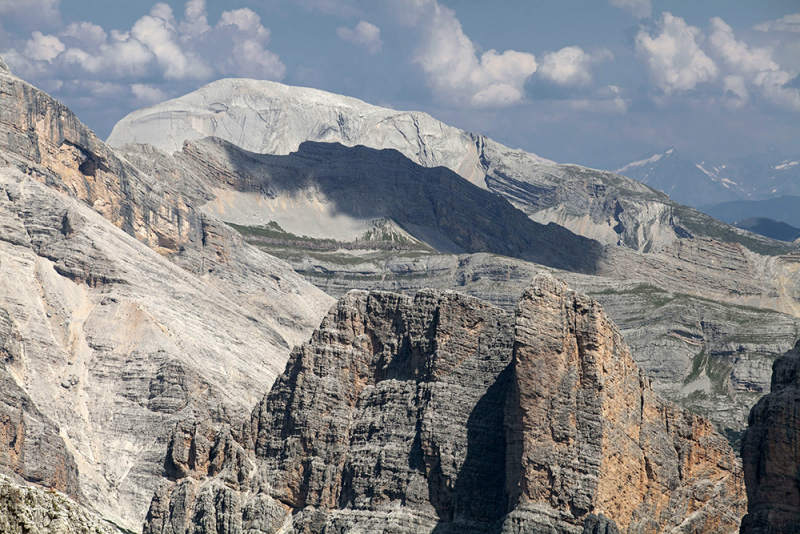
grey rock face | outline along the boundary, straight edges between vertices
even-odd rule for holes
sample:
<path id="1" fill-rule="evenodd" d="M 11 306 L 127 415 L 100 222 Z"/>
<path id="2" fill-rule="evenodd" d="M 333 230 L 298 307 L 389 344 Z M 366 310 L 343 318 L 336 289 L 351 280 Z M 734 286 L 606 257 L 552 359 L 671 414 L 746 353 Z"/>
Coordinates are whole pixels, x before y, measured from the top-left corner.
<path id="1" fill-rule="evenodd" d="M 93 514 L 63 495 L 52 490 L 46 490 L 18 483 L 7 477 L 0 474 L 0 531 L 7 534 L 121 534 L 125 531 Z"/>
<path id="2" fill-rule="evenodd" d="M 737 451 L 739 436 L 746 426 L 750 408 L 769 388 L 772 361 L 790 349 L 800 330 L 800 319 L 794 316 L 756 307 L 762 303 L 748 300 L 750 307 L 726 302 L 706 278 L 705 296 L 696 296 L 700 286 L 690 284 L 693 276 L 677 282 L 668 273 L 680 273 L 674 266 L 660 265 L 653 277 L 623 280 L 558 271 L 551 271 L 581 291 L 597 299 L 622 331 L 638 365 L 654 378 L 654 388 L 660 395 L 713 421 L 729 438 Z M 272 244 L 259 241 L 258 228 L 240 227 L 246 240 L 289 262 L 295 270 L 329 294 L 340 297 L 353 288 L 395 291 L 411 295 L 425 287 L 455 290 L 483 299 L 508 311 L 512 311 L 529 282 L 544 267 L 516 259 L 487 254 L 457 255 L 435 254 L 420 246 L 402 250 L 377 250 L 368 248 L 370 243 L 351 242 L 354 248 L 345 250 L 340 243 L 327 250 L 312 249 L 314 242 L 277 240 Z M 735 273 L 727 283 L 747 283 L 743 275 Z M 641 270 L 633 265 L 628 271 Z M 721 300 L 709 300 L 712 294 Z"/>
<path id="3" fill-rule="evenodd" d="M 208 213 L 239 225 L 261 227 L 276 222 L 290 232 L 317 239 L 354 240 L 365 233 L 376 218 L 396 218 L 406 230 L 438 250 L 497 252 L 615 279 L 639 279 L 666 289 L 750 306 L 767 307 L 796 315 L 800 314 L 800 272 L 794 268 L 797 257 L 760 255 L 735 240 L 742 238 L 731 229 L 713 237 L 697 237 L 662 241 L 657 252 L 642 254 L 621 246 L 598 247 L 594 241 L 581 240 L 554 225 L 532 226 L 495 202 L 477 194 L 457 195 L 456 191 L 467 192 L 467 183 L 449 182 L 446 188 L 435 170 L 427 178 L 434 183 L 420 189 L 431 194 L 416 194 L 417 182 L 394 175 L 390 167 L 416 168 L 398 155 L 359 159 L 360 149 L 323 149 L 324 145 L 309 146 L 304 153 L 278 158 L 244 152 L 224 143 L 209 141 L 191 143 L 176 155 L 151 158 L 152 150 L 136 146 L 125 146 L 126 157 L 147 164 L 145 170 L 165 180 L 188 172 L 215 197 L 202 208 Z M 721 223 L 703 219 L 690 208 L 674 205 L 694 226 L 715 234 Z M 566 180 L 595 180 L 596 171 L 576 167 L 570 170 L 550 170 L 548 176 L 559 176 Z M 559 196 L 559 209 L 582 209 L 580 200 Z M 368 180 L 372 184 L 367 193 L 363 186 Z M 767 246 L 762 253 L 778 253 Z M 313 154 L 325 152 L 325 159 Z M 445 200 L 453 193 L 455 201 Z"/>
<path id="4" fill-rule="evenodd" d="M 219 424 L 240 418 L 271 384 L 284 365 L 291 346 L 305 340 L 333 300 L 296 275 L 286 264 L 243 243 L 233 230 L 196 207 L 206 201 L 203 187 L 189 181 L 173 183 L 145 175 L 102 143 L 62 105 L 9 73 L 0 73 L 0 164 L 0 213 L 0 349 L 6 358 L 5 368 L 46 420 L 23 410 L 37 436 L 26 441 L 31 450 L 19 470 L 27 477 L 82 496 L 83 503 L 130 530 L 139 530 L 163 466 L 164 451 L 176 421 L 196 416 Z M 78 468 L 76 491 L 67 475 L 52 474 L 52 466 L 66 465 L 53 438 L 60 436 Z M 11 392 L 8 409 L 14 418 L 20 413 Z M 51 457 L 29 463 L 39 450 Z"/>
<path id="5" fill-rule="evenodd" d="M 800 456 L 798 452 L 798 430 L 800 426 L 800 379 L 800 341 L 794 348 L 774 362 L 771 391 L 754 406 L 750 414 L 749 425 L 742 442 L 742 455 L 748 499 L 748 513 L 743 520 L 741 534 L 792 533 L 800 531 L 800 489 L 797 482 L 797 474 L 800 470 Z"/>
<path id="6" fill-rule="evenodd" d="M 550 276 L 539 276 L 523 296 L 516 317 L 476 299 L 449 292 L 421 291 L 413 299 L 396 294 L 351 292 L 334 307 L 307 344 L 294 350 L 284 373 L 240 428 L 225 427 L 216 433 L 204 423 L 189 422 L 176 426 L 165 467 L 170 478 L 155 495 L 145 526 L 146 534 L 251 532 L 260 527 L 264 532 L 387 532 L 614 532 L 615 524 L 631 532 L 735 532 L 744 507 L 741 474 L 729 445 L 708 423 L 658 398 L 635 366 L 618 333 L 595 302 L 573 292 Z"/>
<path id="7" fill-rule="evenodd" d="M 573 269 L 593 269 L 598 264 L 603 278 L 558 273 L 600 300 L 624 331 L 639 365 L 656 378 L 655 388 L 660 394 L 711 419 L 735 442 L 745 426 L 750 407 L 767 390 L 771 361 L 791 347 L 800 323 L 790 316 L 754 309 L 765 306 L 796 313 L 793 302 L 791 258 L 771 258 L 753 254 L 743 246 L 702 238 L 673 242 L 669 255 L 641 254 L 619 247 L 607 247 L 598 254 L 586 254 L 586 241 L 555 232 L 553 226 L 533 227 L 501 205 L 485 212 L 487 217 L 475 217 L 475 206 L 496 205 L 465 182 L 437 191 L 431 184 L 441 184 L 441 171 L 421 168 L 402 158 L 361 148 L 347 149 L 335 144 L 306 144 L 295 154 L 279 157 L 249 153 L 215 139 L 188 142 L 182 151 L 170 156 L 145 145 L 127 145 L 120 149 L 124 157 L 151 175 L 188 184 L 187 174 L 217 197 L 203 208 L 240 226 L 246 240 L 289 261 L 293 268 L 326 292 L 337 297 L 354 288 L 413 292 L 424 287 L 460 290 L 512 311 L 520 295 L 541 266 L 498 256 L 433 254 L 425 242 L 443 249 L 487 250 L 524 257 L 525 250 L 547 265 L 570 264 Z M 362 239 L 377 217 L 389 221 L 407 237 L 408 251 L 374 250 Z M 296 235 L 275 239 L 258 235 L 269 220 Z"/>
<path id="8" fill-rule="evenodd" d="M 149 143 L 169 153 L 180 150 L 184 141 L 216 136 L 251 152 L 271 154 L 287 154 L 297 150 L 303 141 L 337 142 L 347 146 L 361 145 L 378 149 L 394 149 L 418 164 L 428 167 L 446 166 L 471 182 L 505 198 L 536 221 L 545 224 L 552 222 L 605 244 L 620 245 L 644 252 L 657 252 L 674 241 L 697 236 L 718 237 L 724 233 L 728 240 L 746 241 L 751 248 L 765 247 L 780 251 L 794 250 L 792 246 L 778 245 L 759 237 L 750 237 L 695 211 L 675 204 L 664 194 L 634 180 L 615 174 L 572 165 L 558 165 L 523 151 L 510 149 L 483 136 L 450 127 L 423 113 L 403 112 L 376 107 L 357 100 L 316 90 L 252 80 L 230 79 L 215 82 L 183 97 L 131 113 L 117 124 L 107 142 L 116 148 L 127 143 Z"/>
<path id="9" fill-rule="evenodd" d="M 186 140 L 198 140 L 208 136 L 218 137 L 251 152 L 284 155 L 294 152 L 303 141 L 337 142 L 347 146 L 361 145 L 377 149 L 392 148 L 425 167 L 445 166 L 457 171 L 473 183 L 483 186 L 483 175 L 475 145 L 478 136 L 448 126 L 423 113 L 398 111 L 372 106 L 359 100 L 312 89 L 286 86 L 275 82 L 240 79 L 226 79 L 212 83 L 191 94 L 130 114 L 117 124 L 108 139 L 109 146 L 119 147 L 127 143 L 148 143 L 168 153 L 179 151 Z"/>
<path id="10" fill-rule="evenodd" d="M 555 225 L 543 225 L 533 222 L 503 199 L 471 184 L 447 169 L 421 167 L 394 151 L 379 151 L 362 147 L 347 148 L 335 143 L 303 143 L 296 153 L 285 156 L 260 155 L 246 152 L 224 141 L 209 139 L 188 144 L 172 164 L 172 168 L 196 169 L 195 176 L 202 178 L 209 188 L 224 186 L 236 191 L 261 195 L 273 214 L 280 213 L 271 204 L 306 204 L 301 216 L 321 225 L 316 232 L 334 231 L 335 223 L 327 227 L 310 212 L 326 209 L 335 213 L 335 218 L 369 221 L 385 218 L 391 219 L 419 240 L 450 250 L 472 252 L 492 252 L 578 272 L 595 272 L 603 251 L 597 242 L 578 236 Z M 234 208 L 226 219 L 242 223 Z"/>
<path id="11" fill-rule="evenodd" d="M 36 408 L 32 400 L 5 369 L 0 369 L 0 467 L 29 481 L 63 492 L 73 499 L 80 500 L 81 494 L 78 482 L 78 469 L 72 454 L 68 451 L 56 425 Z M 6 361 L 13 366 L 20 364 L 21 354 L 12 355 L 20 340 L 14 338 L 11 319 L 4 310 L 0 314 L 0 341 L 12 350 L 6 353 Z"/>

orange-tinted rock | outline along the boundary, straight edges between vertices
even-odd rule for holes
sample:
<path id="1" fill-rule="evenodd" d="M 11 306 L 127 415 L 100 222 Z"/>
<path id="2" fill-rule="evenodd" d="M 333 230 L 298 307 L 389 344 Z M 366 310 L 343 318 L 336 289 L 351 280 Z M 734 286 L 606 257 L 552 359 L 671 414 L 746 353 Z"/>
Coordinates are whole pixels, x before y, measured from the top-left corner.
<path id="1" fill-rule="evenodd" d="M 523 508 L 533 503 L 546 504 L 578 520 L 591 512 L 612 518 L 621 532 L 687 532 L 722 533 L 735 531 L 744 510 L 742 473 L 728 442 L 714 430 L 709 422 L 659 398 L 652 390 L 650 379 L 637 368 L 617 328 L 594 300 L 576 293 L 560 281 L 548 276 L 538 276 L 522 297 L 517 313 L 514 355 L 514 379 L 508 419 L 508 490 L 511 500 Z"/>
<path id="2" fill-rule="evenodd" d="M 349 292 L 331 311 L 308 343 L 294 350 L 285 371 L 239 431 L 222 430 L 211 445 L 206 431 L 191 425 L 180 426 L 171 444 L 177 482 L 165 485 L 155 497 L 145 528 L 146 534 L 231 533 L 261 525 L 291 525 L 296 532 L 345 532 L 355 528 L 365 532 L 536 533 L 736 533 L 745 505 L 742 472 L 729 445 L 708 422 L 660 399 L 633 361 L 619 333 L 596 302 L 574 292 L 549 275 L 539 275 L 522 298 L 516 317 L 474 298 L 448 292 L 422 291 L 414 298 L 388 293 Z"/>

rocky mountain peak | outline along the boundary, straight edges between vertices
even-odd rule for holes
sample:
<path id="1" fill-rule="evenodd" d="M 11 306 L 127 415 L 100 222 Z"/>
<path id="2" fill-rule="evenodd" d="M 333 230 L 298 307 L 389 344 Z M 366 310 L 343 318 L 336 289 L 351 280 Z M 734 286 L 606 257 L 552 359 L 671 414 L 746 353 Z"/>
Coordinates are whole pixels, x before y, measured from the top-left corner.
<path id="1" fill-rule="evenodd" d="M 239 418 L 248 411 L 283 368 L 292 346 L 307 338 L 334 300 L 301 279 L 284 263 L 243 243 L 235 231 L 198 209 L 209 193 L 197 182 L 154 179 L 109 148 L 64 105 L 5 70 L 0 75 L 0 339 L 0 439 L 6 445 L 0 453 L 0 466 L 7 472 L 67 494 L 129 530 L 139 531 L 163 463 L 163 451 L 175 423 L 191 415 L 219 422 Z"/>
<path id="2" fill-rule="evenodd" d="M 680 532 L 733 533 L 745 508 L 742 475 L 730 447 L 708 422 L 660 399 L 634 363 L 620 333 L 595 301 L 577 293 L 549 274 L 536 276 L 512 315 L 477 299 L 452 292 L 421 291 L 413 298 L 391 293 L 352 291 L 333 307 L 309 342 L 294 350 L 283 374 L 241 427 L 216 431 L 191 421 L 177 427 L 168 451 L 169 481 L 154 497 L 144 531 L 148 534 L 181 534 L 185 532 L 228 534 L 258 527 L 267 533 L 289 528 L 304 532 L 346 531 L 357 526 L 369 532 L 557 532 Z"/>
<path id="3" fill-rule="evenodd" d="M 1 56 L 0 58 L 0 73 L 7 74 L 11 74 L 10 70 L 6 64 L 3 60 Z"/>

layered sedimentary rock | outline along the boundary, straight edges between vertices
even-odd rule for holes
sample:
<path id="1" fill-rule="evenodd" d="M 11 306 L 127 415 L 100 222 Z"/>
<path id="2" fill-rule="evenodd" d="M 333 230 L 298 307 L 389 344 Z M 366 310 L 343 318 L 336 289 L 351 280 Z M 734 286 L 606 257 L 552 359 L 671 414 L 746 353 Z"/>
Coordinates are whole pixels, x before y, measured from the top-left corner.
<path id="1" fill-rule="evenodd" d="M 50 489 L 44 489 L 16 481 L 0 474 L 0 532 L 7 534 L 122 534 L 126 531 L 90 512 L 63 494 Z"/>
<path id="2" fill-rule="evenodd" d="M 263 227 L 276 223 L 289 233 L 340 242 L 358 239 L 379 218 L 389 218 L 435 250 L 449 252 L 488 252 L 525 259 L 549 266 L 620 280 L 642 280 L 667 290 L 800 315 L 800 272 L 795 267 L 799 257 L 779 254 L 790 252 L 786 245 L 763 238 L 764 242 L 740 242 L 743 238 L 719 222 L 677 205 L 696 228 L 679 239 L 667 239 L 641 253 L 616 245 L 599 246 L 597 242 L 564 232 L 562 219 L 543 226 L 525 220 L 523 213 L 538 221 L 531 211 L 510 198 L 516 209 L 441 169 L 423 169 L 394 152 L 377 152 L 360 147 L 348 148 L 333 144 L 307 143 L 288 156 L 270 156 L 251 153 L 219 140 L 207 139 L 189 142 L 182 151 L 169 156 L 151 147 L 130 144 L 120 149 L 126 158 L 162 180 L 195 181 L 214 197 L 202 207 L 206 213 L 241 226 Z M 568 169 L 549 169 L 548 176 L 566 180 L 592 181 L 595 171 L 573 166 Z M 586 202 L 559 195 L 553 199 L 559 210 L 583 210 Z M 301 260 L 322 273 L 328 268 L 316 253 Z M 357 258 L 348 262 L 356 275 L 364 271 Z M 642 192 L 646 210 L 661 210 Z M 525 175 L 540 171 L 521 164 Z M 385 276 L 373 267 L 367 275 Z M 581 192 L 590 186 L 584 184 L 573 188 Z M 637 222 L 639 235 L 647 233 Z M 365 182 L 370 182 L 369 192 L 363 191 Z M 579 235 L 585 231 L 572 228 Z"/>
<path id="3" fill-rule="evenodd" d="M 285 371 L 243 425 L 214 430 L 208 423 L 188 421 L 175 427 L 165 465 L 168 479 L 154 497 L 145 526 L 146 534 L 221 533 L 252 531 L 339 532 L 355 528 L 364 532 L 615 532 L 736 532 L 745 505 L 742 475 L 731 448 L 709 423 L 655 396 L 648 378 L 636 367 L 618 331 L 595 301 L 572 291 L 549 275 L 538 276 L 523 296 L 515 316 L 476 299 L 451 292 L 422 291 L 412 298 L 386 293 L 351 292 L 334 307 L 308 343 L 294 350 Z"/>
<path id="4" fill-rule="evenodd" d="M 25 480 L 63 492 L 73 499 L 80 500 L 81 494 L 78 482 L 78 471 L 76 463 L 59 434 L 59 428 L 46 416 L 39 411 L 30 397 L 14 380 L 12 376 L 4 369 L 0 369 L 0 470 L 16 474 Z M 5 340 L 5 347 L 0 347 L 0 355 L 4 355 L 6 362 L 13 362 L 21 357 L 18 341 L 11 335 L 12 321 L 3 309 L 0 313 L 0 339 Z"/>
<path id="5" fill-rule="evenodd" d="M 795 348 L 774 362 L 771 391 L 754 406 L 750 414 L 749 426 L 743 438 L 741 451 L 748 497 L 748 513 L 743 520 L 741 534 L 787 534 L 800 532 L 800 486 L 798 482 L 800 465 L 800 341 Z"/>
<path id="6" fill-rule="evenodd" d="M 768 309 L 734 304 L 691 295 L 683 288 L 641 280 L 619 280 L 553 270 L 553 274 L 566 280 L 572 287 L 597 299 L 622 332 L 638 366 L 654 379 L 653 388 L 662 396 L 709 419 L 730 438 L 737 452 L 739 437 L 746 427 L 750 410 L 760 397 L 769 391 L 773 361 L 792 347 L 800 328 L 800 318 Z M 333 296 L 341 297 L 351 288 L 388 290 L 412 295 L 422 288 L 450 289 L 472 295 L 512 312 L 529 282 L 543 266 L 488 254 L 456 255 L 434 254 L 419 250 L 370 250 L 365 246 L 355 251 L 311 251 L 299 244 L 265 244 L 253 239 L 256 245 L 284 258 L 310 281 Z M 252 240 L 251 234 L 245 233 L 245 239 Z"/>
<path id="7" fill-rule="evenodd" d="M 531 220 L 505 200 L 470 183 L 446 168 L 428 169 L 417 164 L 393 150 L 376 150 L 363 147 L 345 147 L 339 144 L 304 142 L 295 153 L 283 156 L 255 154 L 218 139 L 209 138 L 189 143 L 174 158 L 140 147 L 123 147 L 120 151 L 156 176 L 170 176 L 185 171 L 213 191 L 217 198 L 203 207 L 204 212 L 236 224 L 264 224 L 271 219 L 297 235 L 342 240 L 356 239 L 371 227 L 371 222 L 380 219 L 392 220 L 414 237 L 441 252 L 491 252 L 578 272 L 596 272 L 603 248 L 595 241 L 578 236 L 557 225 L 542 225 Z M 251 206 L 246 205 L 246 198 L 254 200 Z"/>
<path id="8" fill-rule="evenodd" d="M 286 264 L 244 243 L 232 229 L 196 208 L 205 201 L 204 189 L 185 177 L 173 180 L 148 176 L 110 150 L 64 106 L 6 71 L 0 71 L 0 164 L 0 241 L 0 344 L 7 381 L 0 409 L 8 452 L 0 462 L 24 478 L 63 491 L 127 529 L 139 530 L 160 474 L 170 433 L 176 422 L 194 415 L 220 424 L 241 419 L 284 368 L 291 347 L 306 339 L 334 300 L 298 277 Z"/>
<path id="9" fill-rule="evenodd" d="M 271 253 L 286 258 L 299 273 L 336 298 L 353 288 L 390 290 L 411 293 L 425 287 L 463 291 L 511 310 L 533 275 L 541 269 L 539 265 L 491 254 L 437 254 L 432 250 L 486 251 L 536 260 L 551 266 L 600 273 L 600 278 L 562 272 L 558 274 L 599 299 L 627 337 L 638 364 L 657 380 L 653 387 L 668 398 L 711 418 L 735 442 L 745 426 L 750 408 L 769 387 L 772 360 L 792 346 L 800 319 L 754 307 L 786 308 L 794 300 L 786 277 L 780 278 L 788 287 L 779 287 L 767 274 L 792 269 L 792 257 L 772 258 L 751 253 L 744 246 L 697 237 L 672 243 L 669 254 L 640 254 L 621 247 L 598 249 L 597 244 L 550 226 L 540 228 L 502 200 L 461 180 L 441 169 L 425 169 L 393 152 L 321 143 L 305 143 L 293 154 L 282 156 L 254 154 L 215 138 L 188 142 L 180 152 L 170 155 L 144 145 L 127 145 L 119 149 L 126 159 L 155 176 L 186 182 L 185 174 L 204 184 L 217 196 L 202 209 L 237 224 L 245 239 Z M 377 220 L 402 234 L 379 251 L 367 237 Z"/>
<path id="10" fill-rule="evenodd" d="M 776 244 L 759 236 L 752 237 L 670 200 L 668 196 L 639 182 L 616 174 L 573 165 L 556 165 L 533 154 L 504 146 L 484 136 L 448 126 L 423 113 L 400 111 L 377 107 L 355 99 L 308 88 L 292 87 L 273 82 L 241 79 L 227 79 L 214 82 L 188 95 L 131 113 L 117 124 L 108 140 L 110 146 L 119 147 L 126 143 L 149 143 L 169 153 L 181 150 L 184 142 L 214 135 L 251 152 L 284 155 L 297 150 L 303 141 L 335 142 L 348 146 L 362 145 L 378 149 L 395 149 L 414 162 L 427 167 L 445 166 L 473 183 L 505 198 L 536 221 L 546 224 L 552 222 L 605 244 L 622 246 L 645 252 L 656 252 L 676 241 L 698 235 L 747 242 L 749 246 L 766 248 L 777 254 L 796 249 L 792 246 Z"/>

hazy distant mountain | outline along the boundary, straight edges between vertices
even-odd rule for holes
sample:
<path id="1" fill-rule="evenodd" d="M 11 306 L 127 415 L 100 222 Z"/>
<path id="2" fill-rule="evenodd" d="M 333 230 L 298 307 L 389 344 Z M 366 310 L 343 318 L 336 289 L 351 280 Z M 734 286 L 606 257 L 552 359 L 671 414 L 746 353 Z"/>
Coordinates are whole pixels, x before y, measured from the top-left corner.
<path id="1" fill-rule="evenodd" d="M 731 224 L 741 220 L 756 217 L 765 217 L 781 221 L 796 227 L 800 227 L 800 196 L 792 196 L 787 195 L 779 197 L 762 200 L 743 200 L 719 203 L 702 208 L 703 212 L 717 219 Z"/>
<path id="2" fill-rule="evenodd" d="M 765 199 L 782 195 L 800 195 L 800 156 L 788 158 L 775 149 L 765 153 L 753 154 L 717 165 L 710 164 L 706 161 L 696 161 L 682 158 L 674 148 L 665 151 L 653 152 L 616 170 L 617 173 L 637 180 L 666 193 L 677 202 L 698 208 L 738 200 L 750 200 Z M 745 217 L 757 216 L 772 218 L 777 218 L 768 212 L 753 212 Z M 733 222 L 744 217 L 721 219 L 727 222 Z M 707 214 L 715 215 L 703 209 Z"/>
<path id="3" fill-rule="evenodd" d="M 800 238 L 800 229 L 780 221 L 763 217 L 751 217 L 735 223 L 736 227 L 764 236 L 784 241 L 793 241 Z"/>
<path id="4" fill-rule="evenodd" d="M 694 207 L 698 207 L 703 205 L 742 198 L 745 194 L 736 183 L 727 178 L 726 169 L 709 165 L 705 162 L 697 163 L 682 158 L 675 149 L 671 148 L 665 151 L 649 154 L 616 170 L 615 172 L 642 182 L 669 195 L 676 202 Z"/>
<path id="5" fill-rule="evenodd" d="M 732 180 L 738 183 L 747 194 L 747 199 L 763 199 L 786 195 L 800 195 L 800 154 L 796 154 L 792 157 L 787 157 L 775 149 L 763 154 L 752 154 L 744 158 L 733 160 L 725 167 L 726 175 Z"/>

